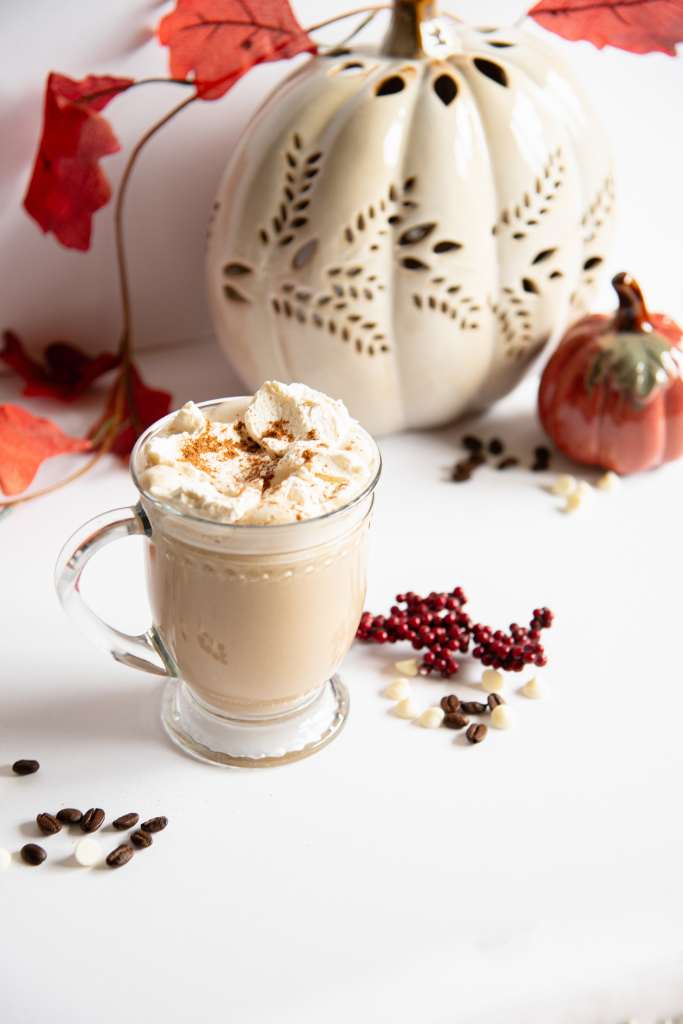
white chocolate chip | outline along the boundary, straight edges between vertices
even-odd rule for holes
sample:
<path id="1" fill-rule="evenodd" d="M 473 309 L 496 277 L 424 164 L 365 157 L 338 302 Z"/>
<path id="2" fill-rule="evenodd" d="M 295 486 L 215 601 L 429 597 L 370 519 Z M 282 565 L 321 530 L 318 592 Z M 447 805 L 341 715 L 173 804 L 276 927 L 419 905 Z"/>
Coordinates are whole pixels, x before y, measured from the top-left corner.
<path id="1" fill-rule="evenodd" d="M 538 682 L 537 677 L 532 677 L 521 687 L 519 692 L 529 699 L 539 699 L 542 695 Z"/>
<path id="2" fill-rule="evenodd" d="M 443 710 L 439 707 L 429 707 L 421 713 L 418 719 L 418 723 L 425 728 L 438 728 L 443 722 L 445 715 Z"/>
<path id="3" fill-rule="evenodd" d="M 78 864 L 85 867 L 89 867 L 94 865 L 102 858 L 102 849 L 100 843 L 95 839 L 91 837 L 86 837 L 77 842 L 74 852 L 75 858 Z"/>
<path id="4" fill-rule="evenodd" d="M 403 719 L 416 719 L 419 714 L 412 701 L 409 697 L 400 701 L 394 706 L 394 713 L 399 717 Z"/>
<path id="5" fill-rule="evenodd" d="M 396 679 L 384 689 L 384 696 L 392 700 L 397 701 L 402 700 L 409 696 L 410 689 L 409 682 L 405 679 Z"/>
<path id="6" fill-rule="evenodd" d="M 11 863 L 12 858 L 10 852 L 6 849 L 0 847 L 0 872 L 4 871 L 8 869 Z"/>
<path id="7" fill-rule="evenodd" d="M 482 676 L 482 686 L 485 691 L 489 693 L 498 693 L 503 690 L 504 680 L 502 675 L 498 670 L 492 669 L 486 669 Z"/>
<path id="8" fill-rule="evenodd" d="M 561 496 L 565 496 L 573 492 L 576 487 L 576 481 L 574 477 L 568 474 L 564 474 L 557 476 L 551 488 L 551 492 L 555 495 Z"/>
<path id="9" fill-rule="evenodd" d="M 580 508 L 582 500 L 582 494 L 577 490 L 567 495 L 564 509 L 566 513 L 570 514 L 576 511 Z"/>
<path id="10" fill-rule="evenodd" d="M 418 675 L 418 669 L 419 665 L 417 659 L 406 659 L 408 660 L 399 661 L 395 663 L 396 670 L 403 675 L 413 677 Z"/>
<path id="11" fill-rule="evenodd" d="M 618 475 L 612 471 L 608 471 L 597 480 L 596 485 L 597 488 L 602 491 L 612 491 L 617 486 L 620 481 L 620 479 Z"/>
<path id="12" fill-rule="evenodd" d="M 577 481 L 576 487 L 574 493 L 580 495 L 582 499 L 591 494 L 593 489 L 588 481 L 584 480 Z"/>
<path id="13" fill-rule="evenodd" d="M 508 704 L 500 704 L 492 709 L 490 717 L 491 723 L 496 729 L 507 729 L 511 727 L 513 719 Z"/>

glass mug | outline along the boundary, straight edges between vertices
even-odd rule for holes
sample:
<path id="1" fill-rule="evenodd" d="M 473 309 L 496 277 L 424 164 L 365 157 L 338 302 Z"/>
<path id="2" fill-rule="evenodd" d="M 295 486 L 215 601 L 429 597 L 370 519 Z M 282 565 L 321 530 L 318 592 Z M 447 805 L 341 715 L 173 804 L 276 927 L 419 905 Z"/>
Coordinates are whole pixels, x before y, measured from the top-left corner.
<path id="1" fill-rule="evenodd" d="M 148 437 L 172 421 L 175 412 L 153 424 L 138 440 L 131 457 L 131 475 L 141 497 L 135 506 L 106 512 L 82 526 L 63 547 L 56 568 L 56 590 L 65 609 L 89 635 L 121 663 L 168 678 L 162 701 L 162 722 L 170 738 L 185 751 L 205 761 L 222 765 L 265 766 L 296 760 L 316 752 L 340 732 L 349 710 L 348 692 L 336 673 L 353 641 L 365 598 L 367 532 L 382 461 L 377 450 L 377 471 L 363 492 L 339 509 L 315 518 L 282 525 L 233 525 L 211 521 L 167 505 L 146 493 L 139 483 L 140 452 Z M 108 542 L 132 535 L 146 536 L 146 570 L 153 625 L 138 636 L 122 633 L 99 618 L 80 597 L 80 577 L 90 558 Z M 221 418 L 241 414 L 252 399 L 241 397 L 200 403 L 207 418 L 220 406 Z"/>

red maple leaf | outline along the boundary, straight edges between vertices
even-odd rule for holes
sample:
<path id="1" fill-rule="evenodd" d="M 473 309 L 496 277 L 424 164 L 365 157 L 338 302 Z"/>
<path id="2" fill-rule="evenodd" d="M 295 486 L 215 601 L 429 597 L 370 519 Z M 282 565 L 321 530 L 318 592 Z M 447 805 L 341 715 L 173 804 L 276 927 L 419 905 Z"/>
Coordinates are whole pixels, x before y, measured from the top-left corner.
<path id="1" fill-rule="evenodd" d="M 676 43 L 683 41 L 683 0 L 541 0 L 528 14 L 545 28 L 569 40 L 585 40 L 600 48 L 609 45 L 635 53 L 661 52 L 674 56 Z"/>
<path id="2" fill-rule="evenodd" d="M 101 443 L 111 429 L 115 430 L 113 442 L 108 446 L 108 450 L 125 457 L 132 449 L 137 439 L 144 430 L 169 411 L 171 400 L 170 393 L 148 387 L 133 364 L 126 364 L 112 389 L 103 415 L 89 433 L 95 444 Z"/>
<path id="3" fill-rule="evenodd" d="M 24 204 L 26 210 L 45 232 L 52 232 L 64 246 L 84 250 L 89 249 L 93 214 L 110 199 L 111 187 L 98 162 L 100 158 L 118 151 L 120 145 L 109 123 L 98 113 L 112 98 L 133 85 L 133 79 L 105 76 L 88 76 L 79 82 L 52 71 L 48 77 L 46 85 L 42 134 Z"/>
<path id="4" fill-rule="evenodd" d="M 316 46 L 296 20 L 287 0 L 178 0 L 176 8 L 162 19 L 158 28 L 159 41 L 170 48 L 170 70 L 174 77 L 186 79 L 191 76 L 196 85 L 197 95 L 204 99 L 216 99 L 224 95 L 237 80 L 256 63 L 293 57 L 302 52 L 316 52 Z"/>
<path id="5" fill-rule="evenodd" d="M 90 440 L 74 438 L 67 435 L 52 421 L 33 415 L 22 407 L 11 404 L 2 404 L 0 408 L 0 489 L 7 495 L 16 495 L 25 490 L 33 480 L 40 465 L 47 458 L 67 452 L 77 452 L 87 450 L 92 446 Z"/>
<path id="6" fill-rule="evenodd" d="M 69 403 L 82 394 L 95 379 L 117 366 L 120 360 L 116 354 L 104 353 L 90 357 L 71 344 L 64 342 L 54 342 L 45 347 L 42 363 L 31 358 L 25 350 L 23 344 L 13 331 L 5 331 L 3 335 L 4 345 L 0 352 L 0 359 L 22 377 L 25 383 L 23 394 L 27 396 L 37 396 L 54 398 Z"/>

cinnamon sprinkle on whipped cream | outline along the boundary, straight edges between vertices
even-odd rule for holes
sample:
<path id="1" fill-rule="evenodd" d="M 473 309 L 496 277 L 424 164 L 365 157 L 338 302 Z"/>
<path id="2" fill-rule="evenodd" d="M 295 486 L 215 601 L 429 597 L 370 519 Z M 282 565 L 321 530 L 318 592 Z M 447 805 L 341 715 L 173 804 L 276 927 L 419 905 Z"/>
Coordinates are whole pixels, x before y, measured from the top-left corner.
<path id="1" fill-rule="evenodd" d="M 218 522 L 250 524 L 282 524 L 316 517 L 343 507 L 366 488 L 377 471 L 378 455 L 374 441 L 349 414 L 343 403 L 301 384 L 286 385 L 271 380 L 260 387 L 245 410 L 238 415 L 230 415 L 226 406 L 212 406 L 207 414 L 191 401 L 184 405 L 166 427 L 152 435 L 141 448 L 139 458 L 140 484 L 151 496 L 176 508 Z"/>

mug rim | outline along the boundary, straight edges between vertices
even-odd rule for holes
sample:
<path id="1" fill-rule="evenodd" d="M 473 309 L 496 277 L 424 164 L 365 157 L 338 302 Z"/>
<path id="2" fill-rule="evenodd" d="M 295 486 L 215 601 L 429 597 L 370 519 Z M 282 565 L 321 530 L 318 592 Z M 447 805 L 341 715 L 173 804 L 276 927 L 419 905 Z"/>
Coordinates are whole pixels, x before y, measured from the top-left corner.
<path id="1" fill-rule="evenodd" d="M 373 443 L 377 458 L 377 469 L 372 479 L 361 492 L 341 507 L 311 518 L 282 523 L 267 523 L 255 524 L 222 522 L 186 512 L 153 496 L 141 486 L 136 466 L 139 451 L 148 438 L 178 413 L 179 407 L 157 420 L 146 429 L 137 440 L 130 455 L 129 468 L 133 482 L 139 494 L 156 508 L 179 519 L 199 524 L 205 527 L 257 532 L 278 529 L 285 530 L 310 524 L 324 522 L 357 506 L 374 491 L 382 471 L 382 459 L 380 449 L 374 437 L 359 424 Z M 208 408 L 229 402 L 250 401 L 253 396 L 238 395 L 212 399 L 194 403 L 200 409 Z"/>

